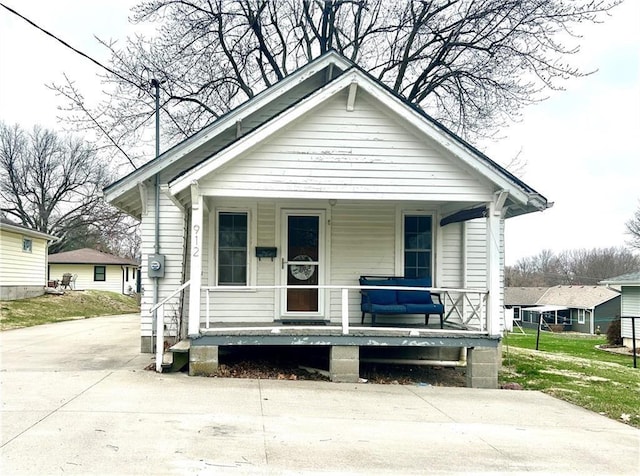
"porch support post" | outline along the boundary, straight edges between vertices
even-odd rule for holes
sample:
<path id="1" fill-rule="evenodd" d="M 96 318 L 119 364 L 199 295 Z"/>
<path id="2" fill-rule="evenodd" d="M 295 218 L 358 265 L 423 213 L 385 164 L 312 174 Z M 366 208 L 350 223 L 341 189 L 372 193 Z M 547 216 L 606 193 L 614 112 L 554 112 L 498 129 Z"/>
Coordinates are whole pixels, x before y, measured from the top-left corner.
<path id="1" fill-rule="evenodd" d="M 202 241 L 203 219 L 204 208 L 202 195 L 199 190 L 197 182 L 194 182 L 191 186 L 191 199 L 192 201 L 190 239 L 190 282 L 188 320 L 188 333 L 189 337 L 198 337 L 200 329 L 200 316 L 201 306 L 200 302 L 201 288 L 202 264 Z"/>
<path id="2" fill-rule="evenodd" d="M 487 311 L 487 332 L 491 335 L 496 335 L 500 334 L 500 311 L 501 301 L 500 296 L 502 283 L 501 278 L 501 255 L 503 238 L 501 232 L 501 223 L 504 204 L 509 192 L 501 191 L 496 194 L 496 198 L 488 204 L 487 229 L 487 288 L 489 291 Z"/>

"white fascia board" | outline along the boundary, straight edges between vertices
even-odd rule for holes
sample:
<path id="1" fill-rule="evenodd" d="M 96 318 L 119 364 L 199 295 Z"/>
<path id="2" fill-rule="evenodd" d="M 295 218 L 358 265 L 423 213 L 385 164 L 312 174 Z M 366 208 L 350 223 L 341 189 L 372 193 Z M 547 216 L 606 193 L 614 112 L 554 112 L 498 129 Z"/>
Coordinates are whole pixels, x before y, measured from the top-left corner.
<path id="1" fill-rule="evenodd" d="M 149 162 L 126 177 L 112 189 L 105 193 L 105 198 L 109 201 L 146 180 L 214 137 L 235 123 L 250 115 L 257 110 L 280 97 L 292 89 L 298 84 L 312 76 L 332 63 L 345 70 L 352 66 L 335 52 L 330 52 L 309 65 L 305 66 L 283 79 L 272 87 L 265 90 L 228 113 L 220 119 L 215 121 L 190 137 L 165 152 L 156 160 Z"/>
<path id="2" fill-rule="evenodd" d="M 208 158 L 185 174 L 172 181 L 169 185 L 170 193 L 177 194 L 190 186 L 193 181 L 199 180 L 248 150 L 257 146 L 272 135 L 297 119 L 335 94 L 349 86 L 357 73 L 350 72 L 319 89 L 313 94 L 281 114 L 277 117 L 243 137 L 222 151 Z"/>
<path id="3" fill-rule="evenodd" d="M 12 232 L 35 238 L 38 238 L 46 240 L 59 240 L 59 237 L 45 233 L 19 226 L 16 226 L 5 223 L 0 223 L 0 228 Z"/>
<path id="4" fill-rule="evenodd" d="M 383 88 L 365 76 L 361 74 L 358 80 L 359 86 L 405 120 L 464 162 L 470 167 L 498 186 L 498 188 L 508 190 L 511 197 L 515 198 L 525 205 L 530 203 L 533 195 L 524 191 L 516 184 L 481 160 L 471 151 L 417 112 L 389 93 Z"/>

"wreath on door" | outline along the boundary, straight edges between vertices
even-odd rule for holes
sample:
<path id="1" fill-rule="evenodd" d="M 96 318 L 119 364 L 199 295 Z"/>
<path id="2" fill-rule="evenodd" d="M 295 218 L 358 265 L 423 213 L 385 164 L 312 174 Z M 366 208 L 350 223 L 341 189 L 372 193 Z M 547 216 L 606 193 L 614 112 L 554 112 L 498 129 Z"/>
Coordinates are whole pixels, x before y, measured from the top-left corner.
<path id="1" fill-rule="evenodd" d="M 312 277 L 315 271 L 315 266 L 311 265 L 304 265 L 291 265 L 290 269 L 292 276 L 296 279 L 300 281 L 306 281 Z M 307 255 L 299 255 L 294 257 L 292 261 L 314 261 L 311 257 Z"/>

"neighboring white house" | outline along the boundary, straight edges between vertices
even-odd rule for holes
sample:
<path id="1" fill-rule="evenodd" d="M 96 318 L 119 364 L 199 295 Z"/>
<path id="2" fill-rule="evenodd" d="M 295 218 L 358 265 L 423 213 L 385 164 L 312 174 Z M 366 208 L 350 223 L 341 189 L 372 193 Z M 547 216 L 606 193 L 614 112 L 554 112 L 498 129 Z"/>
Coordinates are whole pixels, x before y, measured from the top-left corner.
<path id="1" fill-rule="evenodd" d="M 57 240 L 55 236 L 39 232 L 13 223 L 5 219 L 0 219 L 0 299 L 5 300 L 20 299 L 42 295 L 46 286 L 47 270 L 48 245 Z"/>
<path id="2" fill-rule="evenodd" d="M 64 274 L 70 274 L 75 277 L 72 289 L 79 290 L 100 290 L 111 291 L 126 294 L 131 294 L 137 291 L 137 277 L 139 266 L 135 260 L 121 257 L 87 248 L 58 253 L 49 255 L 49 280 L 61 281 Z"/>
<path id="3" fill-rule="evenodd" d="M 621 289 L 621 335 L 623 339 L 623 344 L 629 348 L 633 348 L 633 327 L 635 327 L 635 332 L 636 348 L 640 349 L 640 271 L 623 275 L 603 280 L 601 283 Z"/>
<path id="4" fill-rule="evenodd" d="M 219 345 L 322 345 L 329 348 L 332 380 L 357 380 L 360 347 L 377 346 L 422 348 L 469 347 L 467 378 L 470 386 L 496 386 L 500 358 L 497 352 L 502 332 L 504 219 L 549 208 L 544 197 L 342 56 L 331 51 L 287 77 L 155 159 L 105 189 L 105 199 L 141 221 L 143 288 L 141 325 L 142 349 L 150 352 L 154 346 L 153 309 L 158 308 L 162 333 L 188 339 L 191 373 L 215 372 Z M 421 316 L 383 316 L 390 327 L 369 327 L 361 322 L 361 299 L 358 277 L 364 275 L 429 277 L 445 301 L 445 329 L 426 327 Z"/>

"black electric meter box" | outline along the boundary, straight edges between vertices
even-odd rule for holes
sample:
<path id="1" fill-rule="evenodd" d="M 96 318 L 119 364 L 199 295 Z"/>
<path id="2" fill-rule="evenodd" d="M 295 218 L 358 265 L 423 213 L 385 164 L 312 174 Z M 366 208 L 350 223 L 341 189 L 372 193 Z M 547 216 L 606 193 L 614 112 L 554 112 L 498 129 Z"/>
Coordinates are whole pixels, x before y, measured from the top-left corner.
<path id="1" fill-rule="evenodd" d="M 148 277 L 164 277 L 165 269 L 165 255 L 154 254 L 148 256 Z"/>

